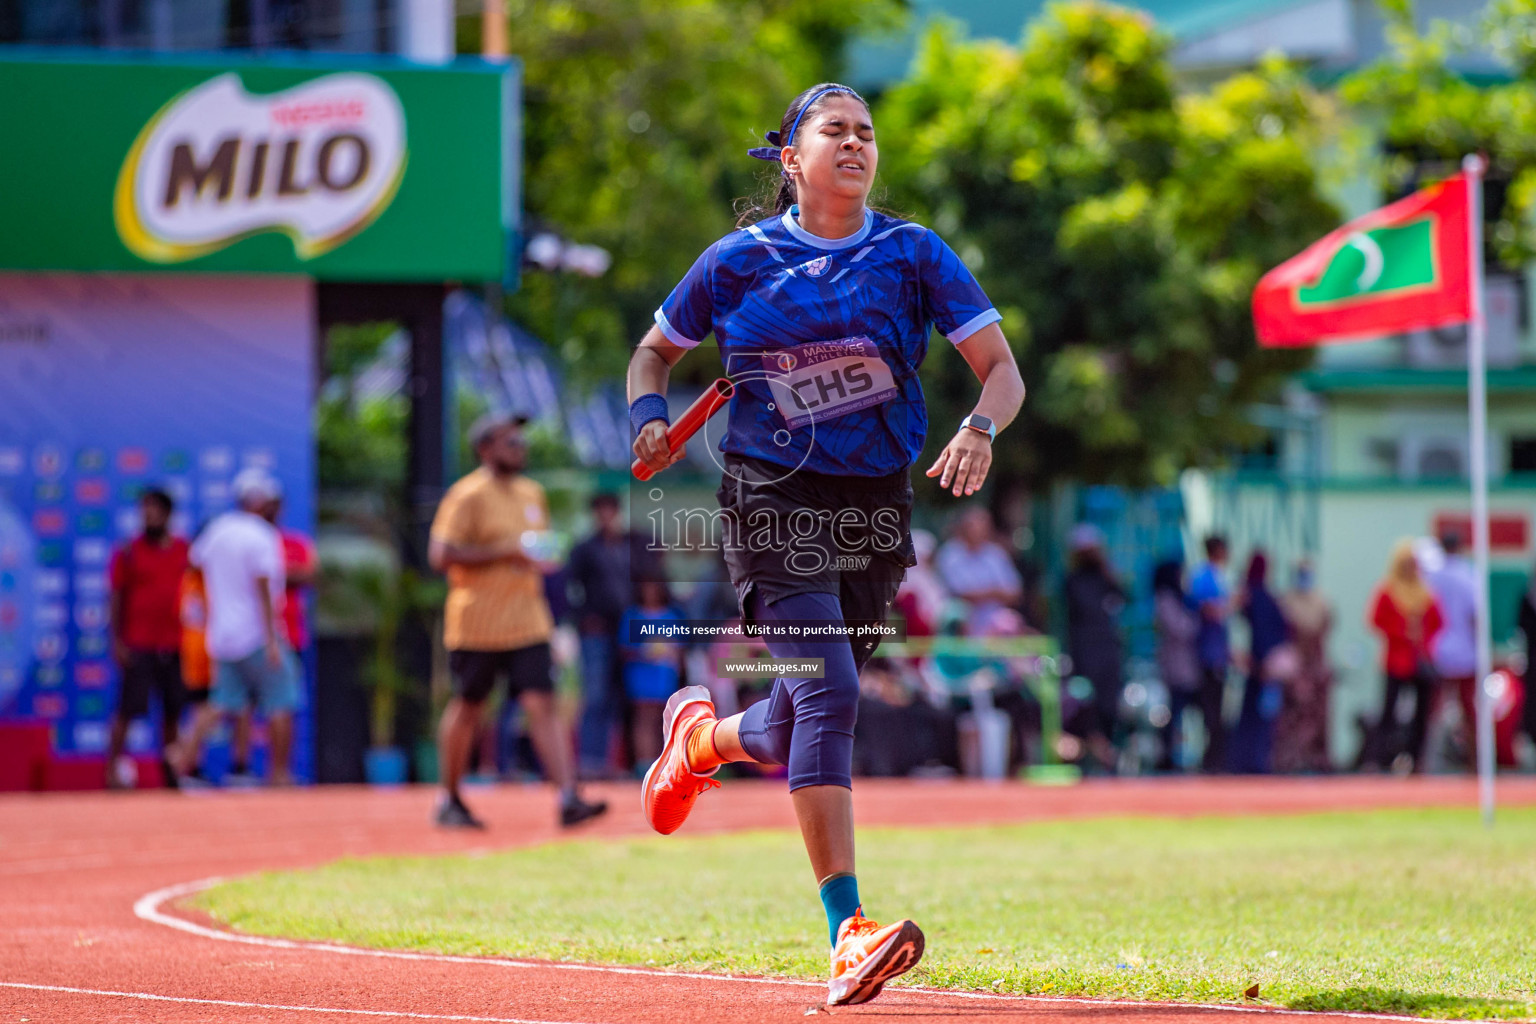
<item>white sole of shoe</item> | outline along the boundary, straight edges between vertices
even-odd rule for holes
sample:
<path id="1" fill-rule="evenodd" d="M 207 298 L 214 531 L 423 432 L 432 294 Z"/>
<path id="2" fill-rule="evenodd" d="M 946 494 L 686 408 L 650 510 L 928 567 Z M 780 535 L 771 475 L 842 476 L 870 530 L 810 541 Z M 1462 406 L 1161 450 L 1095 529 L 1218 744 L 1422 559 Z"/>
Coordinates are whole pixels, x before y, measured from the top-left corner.
<path id="1" fill-rule="evenodd" d="M 886 982 L 908 971 L 920 961 L 925 948 L 925 938 L 920 928 L 912 921 L 905 921 L 900 929 L 894 933 L 851 974 L 829 983 L 827 1005 L 854 1005 L 870 1001 L 878 995 Z"/>
<path id="2" fill-rule="evenodd" d="M 669 738 L 676 718 L 686 704 L 698 701 L 707 702 L 713 706 L 712 698 L 707 687 L 700 685 L 691 685 L 678 690 L 669 697 L 665 706 L 663 732 L 664 739 Z"/>

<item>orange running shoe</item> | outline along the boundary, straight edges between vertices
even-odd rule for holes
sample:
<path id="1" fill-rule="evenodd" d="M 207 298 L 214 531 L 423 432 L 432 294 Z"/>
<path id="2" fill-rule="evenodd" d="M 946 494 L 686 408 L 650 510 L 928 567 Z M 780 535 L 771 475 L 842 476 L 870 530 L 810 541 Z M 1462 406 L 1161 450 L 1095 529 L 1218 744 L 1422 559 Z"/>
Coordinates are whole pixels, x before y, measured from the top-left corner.
<path id="1" fill-rule="evenodd" d="M 706 687 L 696 685 L 682 688 L 670 696 L 665 708 L 663 726 L 664 745 L 660 755 L 647 771 L 642 786 L 643 807 L 647 820 L 656 831 L 662 834 L 672 834 L 683 824 L 691 811 L 697 795 L 711 788 L 719 788 L 720 783 L 713 779 L 718 767 L 702 775 L 693 772 L 687 765 L 686 740 L 695 725 L 715 718 L 714 707 Z"/>
<path id="2" fill-rule="evenodd" d="M 886 982 L 906 972 L 916 965 L 924 952 L 925 942 L 923 932 L 911 920 L 903 920 L 884 927 L 865 918 L 860 910 L 840 924 L 838 940 L 831 957 L 831 976 L 827 1002 L 828 1006 L 857 1004 L 870 1001 L 878 995 Z"/>

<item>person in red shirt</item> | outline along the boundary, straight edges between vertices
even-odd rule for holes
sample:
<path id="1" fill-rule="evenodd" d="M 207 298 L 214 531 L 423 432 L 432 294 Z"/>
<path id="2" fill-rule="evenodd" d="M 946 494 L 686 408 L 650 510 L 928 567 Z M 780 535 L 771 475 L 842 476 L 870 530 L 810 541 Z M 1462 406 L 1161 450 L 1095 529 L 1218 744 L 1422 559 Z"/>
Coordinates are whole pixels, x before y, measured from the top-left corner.
<path id="1" fill-rule="evenodd" d="M 1385 639 L 1383 664 L 1386 682 L 1382 712 L 1361 751 L 1360 764 L 1387 768 L 1403 753 L 1410 757 L 1415 771 L 1422 770 L 1426 728 L 1436 684 L 1430 658 L 1433 641 L 1443 624 L 1443 616 L 1431 590 L 1424 581 L 1410 540 L 1402 540 L 1395 546 L 1390 557 L 1388 571 L 1372 599 L 1370 623 Z M 1404 746 L 1398 733 L 1401 728 L 1397 710 L 1401 694 L 1408 688 L 1415 694 L 1414 711 Z"/>
<path id="2" fill-rule="evenodd" d="M 267 518 L 279 531 L 284 553 L 286 580 L 283 620 L 291 648 L 302 656 L 309 643 L 309 626 L 307 612 L 306 592 L 316 583 L 319 569 L 317 550 L 313 541 L 303 532 L 278 524 L 282 505 L 280 498 L 271 504 Z"/>
<path id="3" fill-rule="evenodd" d="M 169 533 L 169 524 L 174 505 L 168 493 L 152 487 L 141 494 L 142 529 L 139 535 L 115 551 L 110 570 L 113 652 L 120 671 L 120 693 L 109 736 L 108 785 L 114 787 L 123 781 L 117 770 L 130 721 L 148 714 L 151 691 L 159 695 L 164 745 L 174 744 L 185 699 L 180 666 L 181 643 L 180 588 L 190 560 L 188 542 Z M 174 776 L 167 770 L 167 785 L 175 785 Z"/>

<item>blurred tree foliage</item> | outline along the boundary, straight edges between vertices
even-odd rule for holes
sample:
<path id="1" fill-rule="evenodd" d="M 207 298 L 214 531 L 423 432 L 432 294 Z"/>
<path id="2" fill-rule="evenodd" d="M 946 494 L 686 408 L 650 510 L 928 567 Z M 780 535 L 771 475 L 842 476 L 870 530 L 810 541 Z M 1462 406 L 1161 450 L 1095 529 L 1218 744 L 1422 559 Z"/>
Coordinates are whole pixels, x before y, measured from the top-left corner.
<path id="1" fill-rule="evenodd" d="M 1479 151 L 1489 157 L 1485 211 L 1490 222 L 1487 237 L 1491 254 L 1506 267 L 1521 267 L 1536 259 L 1536 0 L 1493 0 L 1477 27 L 1437 21 L 1422 33 L 1416 29 L 1412 0 L 1380 0 L 1387 17 L 1389 50 L 1377 61 L 1348 76 L 1340 85 L 1340 96 L 1378 125 L 1385 154 L 1378 172 L 1385 193 L 1398 196 L 1420 186 L 1424 177 L 1442 177 L 1456 171 L 1464 155 Z M 1476 80 L 1455 70 L 1457 60 L 1480 43 L 1504 62 L 1510 74 L 1501 80 Z"/>
<path id="2" fill-rule="evenodd" d="M 1249 309 L 1251 292 L 1260 275 L 1338 225 L 1339 213 L 1321 194 L 1314 159 L 1330 109 L 1297 70 L 1274 60 L 1201 93 L 1178 92 L 1169 60 L 1170 40 L 1139 13 L 1095 1 L 1051 6 L 1018 46 L 964 41 L 942 23 L 927 34 L 912 73 L 876 106 L 882 173 L 898 210 L 936 228 L 971 266 L 1000 310 L 1030 393 L 1023 414 L 996 447 L 999 485 L 1041 487 L 1061 477 L 1136 485 L 1170 484 L 1184 466 L 1207 464 L 1257 437 L 1244 409 L 1275 396 L 1287 375 L 1307 364 L 1307 354 L 1256 348 Z M 961 358 L 939 340 L 924 371 L 932 424 L 924 469 L 976 399 L 977 385 Z"/>
<path id="3" fill-rule="evenodd" d="M 508 305 L 514 317 L 554 347 L 576 380 L 620 379 L 632 347 L 650 326 L 655 308 L 702 250 L 734 226 L 733 201 L 760 190 L 771 171 L 745 154 L 761 132 L 776 127 L 789 100 L 807 85 L 839 75 L 846 44 L 853 36 L 896 24 L 903 0 L 729 0 L 509 0 L 510 51 L 523 62 L 524 206 L 531 223 L 546 225 L 573 241 L 601 245 L 615 258 L 609 273 L 596 281 L 569 274 L 529 272 Z M 476 54 L 480 48 L 480 18 L 467 16 L 459 20 L 459 51 Z M 711 377 L 717 369 L 690 360 L 679 371 Z"/>
<path id="4" fill-rule="evenodd" d="M 327 489 L 352 489 L 370 491 L 389 498 L 390 503 L 400 500 L 405 476 L 409 401 L 403 394 L 375 395 L 359 394 L 359 377 L 381 360 L 385 345 L 399 328 L 392 323 L 334 325 L 327 333 L 322 383 L 316 411 L 318 478 Z"/>

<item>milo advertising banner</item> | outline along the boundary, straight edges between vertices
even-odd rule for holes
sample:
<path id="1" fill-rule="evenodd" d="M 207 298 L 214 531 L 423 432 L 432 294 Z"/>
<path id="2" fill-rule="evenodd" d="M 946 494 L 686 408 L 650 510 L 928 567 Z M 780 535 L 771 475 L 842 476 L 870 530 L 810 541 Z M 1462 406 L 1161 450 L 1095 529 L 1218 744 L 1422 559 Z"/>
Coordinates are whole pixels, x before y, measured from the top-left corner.
<path id="1" fill-rule="evenodd" d="M 0 268 L 21 270 L 294 273 L 325 280 L 501 280 L 516 268 L 508 259 L 518 202 L 517 77 L 513 66 L 476 63 L 424 69 L 395 62 L 202 62 L 166 58 L 94 61 L 40 58 L 0 60 L 0 133 L 9 154 L 0 195 Z"/>

